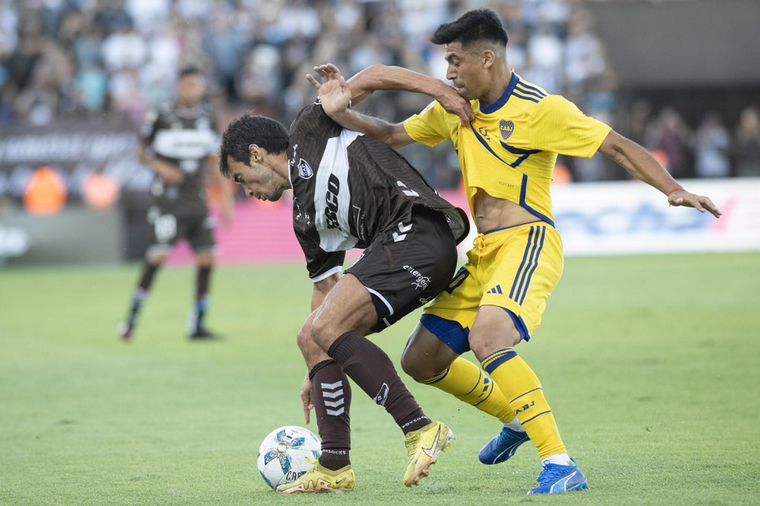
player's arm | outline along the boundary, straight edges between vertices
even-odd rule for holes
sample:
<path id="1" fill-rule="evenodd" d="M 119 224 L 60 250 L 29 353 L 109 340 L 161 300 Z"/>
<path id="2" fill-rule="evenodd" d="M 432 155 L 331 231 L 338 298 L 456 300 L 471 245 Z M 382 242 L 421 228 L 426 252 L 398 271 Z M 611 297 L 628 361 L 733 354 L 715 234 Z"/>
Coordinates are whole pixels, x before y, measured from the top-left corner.
<path id="1" fill-rule="evenodd" d="M 139 157 L 142 163 L 147 166 L 161 178 L 166 184 L 180 184 L 184 179 L 184 174 L 178 166 L 167 161 L 157 158 L 151 147 L 157 131 L 157 125 L 158 115 L 154 110 L 148 113 L 142 128 L 139 152 Z"/>
<path id="2" fill-rule="evenodd" d="M 721 213 L 708 197 L 693 194 L 683 189 L 661 164 L 642 146 L 612 130 L 601 144 L 599 151 L 622 167 L 634 177 L 645 182 L 660 191 L 667 196 L 670 205 L 692 207 L 702 212 L 708 211 L 716 217 L 720 217 Z"/>
<path id="3" fill-rule="evenodd" d="M 322 68 L 318 72 L 324 81 L 319 81 L 311 75 L 306 76 L 310 83 L 315 86 L 319 93 L 320 102 L 325 113 L 334 121 L 344 128 L 355 131 L 361 132 L 382 142 L 395 149 L 403 147 L 413 142 L 401 123 L 394 124 L 381 119 L 363 114 L 351 109 L 355 97 L 362 99 L 368 95 L 361 91 L 352 90 L 335 66 L 331 66 L 329 70 Z"/>
<path id="4" fill-rule="evenodd" d="M 364 69 L 353 76 L 347 81 L 352 94 L 362 99 L 375 91 L 406 91 L 424 94 L 438 101 L 446 111 L 458 116 L 463 125 L 467 125 L 474 120 L 474 114 L 468 101 L 453 88 L 442 81 L 402 67 L 376 64 Z M 320 74 L 339 71 L 333 64 L 327 64 L 314 68 Z"/>
<path id="5" fill-rule="evenodd" d="M 220 189 L 221 197 L 221 208 L 222 218 L 225 223 L 230 223 L 234 215 L 234 195 L 233 186 L 231 182 L 225 178 L 219 170 L 210 170 L 213 184 Z M 215 152 L 207 157 L 208 167 L 219 167 L 219 156 Z"/>
<path id="6" fill-rule="evenodd" d="M 206 159 L 207 167 L 212 167 L 211 174 L 212 183 L 219 188 L 221 195 L 221 212 L 222 218 L 225 223 L 231 223 L 234 215 L 235 195 L 235 185 L 224 177 L 220 170 L 213 170 L 213 168 L 220 167 L 219 150 L 221 142 L 220 137 L 219 119 L 214 116 L 213 122 L 214 142 L 210 148 L 210 152 Z"/>
<path id="7" fill-rule="evenodd" d="M 306 76 L 308 81 L 318 90 L 321 103 L 326 114 L 343 127 L 348 129 L 362 132 L 394 148 L 399 148 L 414 142 L 402 123 L 392 123 L 357 112 L 350 107 L 376 90 L 401 90 L 418 92 L 429 95 L 439 101 L 444 109 L 459 116 L 463 124 L 471 122 L 474 116 L 469 103 L 452 88 L 437 80 L 400 67 L 388 67 L 381 65 L 374 65 L 362 71 L 346 82 L 337 67 L 331 64 L 316 66 L 315 70 L 321 78 L 321 82 L 311 75 Z"/>
<path id="8" fill-rule="evenodd" d="M 614 131 L 607 125 L 582 113 L 575 104 L 558 95 L 549 95 L 539 102 L 530 118 L 531 148 L 554 152 L 568 156 L 590 158 L 599 152 L 620 165 L 634 177 L 649 184 L 666 195 L 671 205 L 693 207 L 703 212 L 707 210 L 717 217 L 721 214 L 709 198 L 692 194 L 684 190 L 658 162 L 641 146 Z"/>

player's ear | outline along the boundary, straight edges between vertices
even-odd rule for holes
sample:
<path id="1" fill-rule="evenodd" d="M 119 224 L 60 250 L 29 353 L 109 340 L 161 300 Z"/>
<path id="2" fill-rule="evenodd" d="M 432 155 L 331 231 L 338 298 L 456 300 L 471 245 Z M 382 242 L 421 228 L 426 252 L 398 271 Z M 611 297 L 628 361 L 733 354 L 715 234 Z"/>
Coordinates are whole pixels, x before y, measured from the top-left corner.
<path id="1" fill-rule="evenodd" d="M 256 144 L 251 144 L 248 146 L 249 150 L 249 161 L 259 163 L 263 160 L 263 155 L 264 153 L 262 148 Z"/>
<path id="2" fill-rule="evenodd" d="M 496 59 L 496 54 L 491 49 L 486 49 L 480 55 L 484 68 L 490 68 L 495 63 Z"/>

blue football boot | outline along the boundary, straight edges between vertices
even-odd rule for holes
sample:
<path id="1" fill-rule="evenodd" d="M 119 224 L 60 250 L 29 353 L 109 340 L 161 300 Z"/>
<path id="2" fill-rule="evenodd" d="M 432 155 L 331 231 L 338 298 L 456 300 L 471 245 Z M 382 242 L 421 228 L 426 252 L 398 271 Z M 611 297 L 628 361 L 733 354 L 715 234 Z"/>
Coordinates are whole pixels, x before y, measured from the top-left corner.
<path id="1" fill-rule="evenodd" d="M 540 494 L 558 494 L 573 491 L 578 491 L 588 489 L 588 483 L 584 475 L 577 465 L 562 465 L 547 463 L 544 467 L 537 480 L 539 486 L 529 491 L 527 495 Z"/>
<path id="2" fill-rule="evenodd" d="M 507 427 L 503 427 L 502 431 L 484 446 L 479 453 L 479 459 L 481 463 L 489 465 L 504 462 L 513 456 L 520 445 L 529 440 L 529 438 L 526 432 L 515 431 Z"/>

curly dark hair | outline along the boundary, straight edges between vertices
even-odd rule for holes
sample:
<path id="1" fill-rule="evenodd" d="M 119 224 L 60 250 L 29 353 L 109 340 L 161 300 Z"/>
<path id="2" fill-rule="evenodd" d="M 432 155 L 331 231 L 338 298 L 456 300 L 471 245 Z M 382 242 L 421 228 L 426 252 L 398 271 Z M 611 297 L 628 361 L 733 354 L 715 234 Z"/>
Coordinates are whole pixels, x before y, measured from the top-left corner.
<path id="1" fill-rule="evenodd" d="M 227 159 L 229 155 L 235 160 L 249 166 L 250 158 L 249 146 L 254 143 L 272 154 L 282 153 L 288 148 L 289 142 L 287 131 L 283 125 L 277 121 L 267 117 L 262 116 L 245 114 L 230 124 L 224 132 L 220 152 L 220 170 L 223 175 L 228 178 L 230 174 L 230 170 Z"/>
<path id="2" fill-rule="evenodd" d="M 453 22 L 440 25 L 436 30 L 430 40 L 434 44 L 439 45 L 448 44 L 455 41 L 459 42 L 464 46 L 480 41 L 488 41 L 506 47 L 508 40 L 508 35 L 496 13 L 488 9 L 469 10 Z"/>

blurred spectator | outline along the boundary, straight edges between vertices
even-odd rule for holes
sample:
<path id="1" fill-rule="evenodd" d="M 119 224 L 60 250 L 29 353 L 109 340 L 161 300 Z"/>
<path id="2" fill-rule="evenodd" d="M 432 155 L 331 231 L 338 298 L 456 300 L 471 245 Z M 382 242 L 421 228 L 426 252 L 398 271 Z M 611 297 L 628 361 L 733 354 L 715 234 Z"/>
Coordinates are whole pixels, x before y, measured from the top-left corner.
<path id="1" fill-rule="evenodd" d="M 95 25 L 103 29 L 106 33 L 110 33 L 131 28 L 134 25 L 133 20 L 125 8 L 125 4 L 124 0 L 95 0 L 94 9 L 95 14 L 92 20 Z"/>
<path id="2" fill-rule="evenodd" d="M 736 175 L 742 177 L 760 177 L 760 114 L 756 107 L 747 107 L 741 113 L 739 125 L 736 132 L 735 143 Z"/>
<path id="3" fill-rule="evenodd" d="M 18 43 L 15 50 L 11 55 L 6 65 L 9 79 L 15 86 L 19 90 L 23 90 L 29 85 L 35 67 L 44 50 L 46 40 L 42 32 L 42 27 L 40 18 L 30 13 L 23 17 L 20 24 L 18 38 Z"/>
<path id="4" fill-rule="evenodd" d="M 565 80 L 569 89 L 574 95 L 578 94 L 591 83 L 602 78 L 606 74 L 607 70 L 603 47 L 599 39 L 590 32 L 591 20 L 587 11 L 575 11 L 568 21 L 568 34 L 565 45 Z"/>
<path id="5" fill-rule="evenodd" d="M 140 68 L 146 59 L 147 51 L 146 41 L 136 30 L 129 25 L 123 25 L 104 40 L 101 51 L 103 59 L 107 69 L 112 72 L 117 72 L 126 69 L 136 69 Z"/>
<path id="6" fill-rule="evenodd" d="M 539 84 L 551 93 L 558 93 L 562 91 L 563 68 L 562 64 L 563 58 L 563 46 L 562 42 L 552 28 L 548 20 L 540 19 L 536 33 L 530 37 L 527 45 L 528 61 L 528 66 L 523 72 L 527 80 Z"/>
<path id="7" fill-rule="evenodd" d="M 647 131 L 652 113 L 652 108 L 650 103 L 642 98 L 634 102 L 628 112 L 627 133 L 629 138 L 640 144 L 646 144 Z"/>
<path id="8" fill-rule="evenodd" d="M 305 101 L 312 100 L 315 94 L 303 77 L 316 63 L 335 62 L 348 76 L 375 62 L 402 66 L 445 79 L 443 49 L 428 42 L 433 29 L 470 8 L 492 8 L 502 19 L 510 37 L 507 55 L 510 66 L 525 78 L 575 101 L 586 113 L 612 124 L 619 110 L 614 81 L 603 45 L 594 33 L 590 15 L 577 0 L 141 0 L 0 0 L 0 123 L 48 123 L 59 115 L 106 115 L 140 120 L 148 108 L 171 100 L 179 67 L 193 65 L 214 77 L 210 92 L 218 106 L 234 111 L 252 109 L 289 123 Z M 655 112 L 646 104 L 633 104 L 629 120 L 630 137 L 667 154 L 670 170 L 678 177 L 694 175 L 694 158 L 700 175 L 724 174 L 724 129 L 704 126 L 692 147 L 688 128 L 673 110 L 661 111 L 656 122 L 645 126 Z M 425 106 L 430 98 L 413 94 L 379 93 L 369 99 L 361 108 L 397 122 Z M 758 173 L 757 111 L 746 113 L 736 135 L 734 158 L 738 174 Z M 455 160 L 425 149 L 412 155 L 431 181 L 456 186 L 459 177 Z M 623 177 L 600 158 L 570 163 L 576 180 L 593 180 Z"/>
<path id="9" fill-rule="evenodd" d="M 666 166 L 670 173 L 677 179 L 686 178 L 693 176 L 692 164 L 690 158 L 689 151 L 691 132 L 675 109 L 668 107 L 661 111 L 656 121 L 649 127 L 647 146 L 651 149 L 662 151 L 666 158 Z"/>
<path id="10" fill-rule="evenodd" d="M 0 3 L 0 61 L 4 60 L 16 50 L 18 39 L 17 27 L 19 19 L 16 10 L 14 9 L 12 0 L 2 0 Z"/>
<path id="11" fill-rule="evenodd" d="M 238 100 L 237 92 L 235 84 L 237 75 L 241 67 L 242 59 L 248 40 L 247 34 L 234 22 L 234 12 L 219 14 L 214 18 L 212 31 L 207 40 L 207 50 L 214 67 L 216 80 L 230 100 Z"/>
<path id="12" fill-rule="evenodd" d="M 706 116 L 696 133 L 695 139 L 696 175 L 700 177 L 728 177 L 730 173 L 730 163 L 729 159 L 730 149 L 730 135 L 716 114 Z"/>

